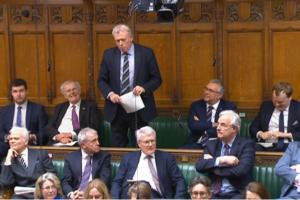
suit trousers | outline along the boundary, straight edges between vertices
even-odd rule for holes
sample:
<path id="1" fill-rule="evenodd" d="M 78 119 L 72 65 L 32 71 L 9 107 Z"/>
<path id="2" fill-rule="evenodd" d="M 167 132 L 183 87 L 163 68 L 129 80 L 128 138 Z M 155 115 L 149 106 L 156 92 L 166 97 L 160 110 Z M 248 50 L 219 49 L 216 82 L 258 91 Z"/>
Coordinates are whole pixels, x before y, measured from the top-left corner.
<path id="1" fill-rule="evenodd" d="M 111 139 L 112 137 L 111 146 L 114 147 L 126 147 L 128 144 L 129 140 L 127 134 L 128 136 L 128 128 L 130 131 L 130 137 L 132 144 L 133 148 L 134 147 L 136 146 L 136 142 L 135 131 L 140 128 L 144 126 L 148 125 L 148 123 L 143 121 L 140 117 L 137 112 L 127 114 L 125 110 L 119 105 L 118 108 L 117 113 L 114 119 L 111 123 Z"/>

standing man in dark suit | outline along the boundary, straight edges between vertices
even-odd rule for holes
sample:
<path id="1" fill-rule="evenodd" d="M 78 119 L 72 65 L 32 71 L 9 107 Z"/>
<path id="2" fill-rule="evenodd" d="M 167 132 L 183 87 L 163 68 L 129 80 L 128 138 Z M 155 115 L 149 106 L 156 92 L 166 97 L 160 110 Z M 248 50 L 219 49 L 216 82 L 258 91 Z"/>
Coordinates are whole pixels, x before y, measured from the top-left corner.
<path id="1" fill-rule="evenodd" d="M 77 141 L 77 135 L 81 129 L 86 127 L 90 127 L 94 129 L 99 133 L 100 125 L 100 115 L 96 102 L 90 101 L 82 100 L 80 96 L 81 88 L 79 82 L 70 80 L 63 82 L 60 88 L 61 92 L 68 101 L 60 104 L 55 107 L 53 116 L 50 119 L 46 129 L 47 134 L 49 138 L 49 144 L 54 144 L 52 143 L 59 142 L 65 144 L 75 141 Z"/>
<path id="2" fill-rule="evenodd" d="M 245 186 L 252 181 L 252 170 L 255 163 L 255 150 L 253 142 L 248 139 L 241 138 L 237 135 L 240 129 L 240 125 L 241 121 L 239 115 L 233 111 L 229 110 L 225 111 L 222 111 L 219 116 L 217 128 L 217 133 L 218 139 L 214 140 L 208 141 L 202 157 L 196 162 L 196 170 L 200 173 L 207 173 L 212 181 L 212 186 L 213 194 L 212 199 L 241 199 Z"/>
<path id="3" fill-rule="evenodd" d="M 68 198 L 73 199 L 83 198 L 83 194 L 89 181 L 99 177 L 108 187 L 110 183 L 111 169 L 111 158 L 110 154 L 100 150 L 100 146 L 99 141 L 98 134 L 96 130 L 89 128 L 84 128 L 79 132 L 78 137 L 78 142 L 80 146 L 80 149 L 67 155 L 65 159 L 64 168 L 64 176 L 62 179 L 62 186 L 64 193 Z"/>
<path id="4" fill-rule="evenodd" d="M 9 147 L 7 143 L 6 138 L 9 132 L 12 127 L 22 127 L 26 128 L 29 132 L 29 145 L 44 145 L 47 139 L 43 132 L 46 125 L 47 125 L 48 117 L 44 108 L 42 105 L 32 102 L 27 99 L 28 94 L 26 81 L 22 79 L 16 79 L 11 82 L 10 89 L 13 103 L 6 106 L 1 110 L 0 115 L 0 159 L 6 156 L 7 151 Z"/>
<path id="5" fill-rule="evenodd" d="M 220 80 L 214 79 L 209 81 L 209 82 L 204 89 L 203 95 L 203 99 L 193 102 L 190 108 L 189 112 L 188 121 L 188 125 L 191 132 L 190 137 L 190 143 L 182 147 L 183 148 L 192 149 L 203 148 L 206 146 L 206 142 L 211 138 L 217 138 L 216 130 L 217 122 L 219 117 L 219 113 L 224 110 L 237 110 L 236 106 L 231 102 L 227 101 L 222 98 L 224 94 L 224 88 Z"/>
<path id="6" fill-rule="evenodd" d="M 297 101 L 292 99 L 293 88 L 289 83 L 285 82 L 279 82 L 273 86 L 272 91 L 272 101 L 266 101 L 261 104 L 260 110 L 256 117 L 253 121 L 250 127 L 250 133 L 252 138 L 257 141 L 256 148 L 257 151 L 285 151 L 290 141 L 300 141 L 300 103 Z"/>
<path id="7" fill-rule="evenodd" d="M 288 145 L 287 149 L 284 154 L 279 160 L 275 166 L 275 171 L 276 175 L 283 179 L 283 184 L 284 182 L 281 192 L 280 199 L 300 199 L 300 142 L 293 142 Z"/>
<path id="8" fill-rule="evenodd" d="M 132 141 L 135 142 L 134 132 L 136 129 L 147 125 L 149 121 L 153 120 L 157 116 L 153 92 L 160 86 L 162 82 L 157 62 L 153 50 L 149 48 L 133 43 L 133 36 L 131 30 L 127 25 L 122 24 L 114 27 L 112 33 L 117 47 L 106 50 L 104 53 L 98 80 L 98 85 L 105 99 L 104 113 L 107 120 L 111 123 L 112 139 L 112 146 L 125 147 L 128 143 L 127 133 L 130 128 Z M 146 107 L 134 113 L 127 114 L 120 104 L 121 100 L 120 96 L 131 91 L 132 91 L 134 95 L 141 97 Z"/>
<path id="9" fill-rule="evenodd" d="M 151 127 L 148 126 L 138 129 L 136 135 L 138 144 L 140 151 L 131 152 L 123 156 L 115 179 L 113 180 L 111 192 L 114 199 L 121 199 L 125 198 L 128 199 L 128 189 L 130 185 L 128 180 L 133 180 L 137 181 L 142 180 L 150 183 L 152 191 L 152 198 L 182 199 L 186 198 L 186 189 L 185 181 L 181 172 L 177 165 L 174 157 L 166 152 L 156 150 L 156 132 Z"/>
<path id="10" fill-rule="evenodd" d="M 21 186 L 26 187 L 35 187 L 35 183 L 39 176 L 47 172 L 51 172 L 56 173 L 52 162 L 48 155 L 48 152 L 45 150 L 40 150 L 32 149 L 28 148 L 29 134 L 28 129 L 21 127 L 13 127 L 10 131 L 10 135 L 8 136 L 10 148 L 8 151 L 5 161 L 2 167 L 2 170 L 0 176 L 0 185 L 7 187 Z M 19 195 L 14 194 L 12 199 L 22 198 L 26 198 L 33 199 L 33 193 L 29 193 L 25 194 Z"/>

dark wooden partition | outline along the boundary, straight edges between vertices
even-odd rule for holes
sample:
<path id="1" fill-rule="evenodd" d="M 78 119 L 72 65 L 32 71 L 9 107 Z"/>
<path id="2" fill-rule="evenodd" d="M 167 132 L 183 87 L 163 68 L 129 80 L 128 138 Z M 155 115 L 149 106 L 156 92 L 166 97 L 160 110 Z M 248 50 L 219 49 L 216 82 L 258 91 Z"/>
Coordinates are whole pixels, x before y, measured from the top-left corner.
<path id="1" fill-rule="evenodd" d="M 300 72 L 300 58 L 298 54 L 300 46 L 300 0 L 185 0 L 183 13 L 178 16 L 173 23 L 158 23 L 155 13 L 135 13 L 129 16 L 127 11 L 129 0 L 0 0 L 0 107 L 9 102 L 7 91 L 8 84 L 14 77 L 22 77 L 28 81 L 30 99 L 44 104 L 51 109 L 54 105 L 64 100 L 58 88 L 65 79 L 75 79 L 81 81 L 83 97 L 96 100 L 102 109 L 104 100 L 97 87 L 97 81 L 99 66 L 104 49 L 115 45 L 111 35 L 111 28 L 118 23 L 126 23 L 132 27 L 135 41 L 153 48 L 156 54 L 162 75 L 163 84 L 155 94 L 158 108 L 160 112 L 176 110 L 186 111 L 193 100 L 201 97 L 203 88 L 209 79 L 216 78 L 223 80 L 226 88 L 226 97 L 234 101 L 241 111 L 245 111 L 250 119 L 255 114 L 262 100 L 269 98 L 272 85 L 279 81 L 288 81 L 292 83 L 295 89 L 295 98 L 300 98 L 300 80 L 297 76 Z"/>

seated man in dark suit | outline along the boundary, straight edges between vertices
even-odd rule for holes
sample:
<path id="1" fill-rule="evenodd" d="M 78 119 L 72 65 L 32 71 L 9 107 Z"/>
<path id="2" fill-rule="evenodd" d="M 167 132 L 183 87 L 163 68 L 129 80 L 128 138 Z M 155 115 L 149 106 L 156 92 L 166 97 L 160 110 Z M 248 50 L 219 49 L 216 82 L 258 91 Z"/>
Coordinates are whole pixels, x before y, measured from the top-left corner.
<path id="1" fill-rule="evenodd" d="M 241 121 L 239 115 L 233 111 L 226 110 L 220 113 L 218 121 L 217 132 L 218 139 L 208 141 L 202 157 L 196 162 L 196 170 L 200 173 L 208 173 L 208 175 L 212 181 L 212 189 L 213 194 L 212 199 L 241 199 L 245 186 L 252 181 L 252 171 L 255 161 L 255 150 L 253 141 L 249 139 L 245 139 L 238 136 Z"/>
<path id="2" fill-rule="evenodd" d="M 186 198 L 186 189 L 185 181 L 181 172 L 177 165 L 174 157 L 166 152 L 156 150 L 156 132 L 151 127 L 147 126 L 137 130 L 136 135 L 137 141 L 140 151 L 131 152 L 123 156 L 116 176 L 112 183 L 111 194 L 112 192 L 112 198 L 117 199 L 124 198 L 128 199 L 128 190 L 130 185 L 128 181 L 133 180 L 135 181 L 142 180 L 149 182 L 152 190 L 152 198 L 156 198 L 181 199 Z"/>
<path id="3" fill-rule="evenodd" d="M 263 102 L 260 108 L 259 112 L 256 117 L 253 121 L 250 127 L 250 133 L 252 138 L 257 141 L 256 148 L 257 151 L 284 151 L 288 145 L 289 142 L 294 140 L 299 142 L 300 138 L 300 103 L 297 101 L 292 99 L 293 88 L 289 83 L 281 82 L 274 85 L 272 89 L 272 101 L 267 101 Z"/>
<path id="4" fill-rule="evenodd" d="M 6 187 L 22 186 L 25 187 L 35 187 L 35 183 L 39 176 L 47 172 L 51 172 L 56 173 L 52 162 L 48 155 L 48 152 L 45 150 L 37 150 L 28 148 L 29 134 L 28 130 L 24 128 L 18 127 L 13 127 L 10 132 L 8 137 L 10 148 L 5 159 L 0 176 L 0 185 Z M 22 194 L 14 194 L 12 199 L 22 198 L 26 198 L 33 199 L 33 191 L 32 193 Z"/>
<path id="5" fill-rule="evenodd" d="M 188 121 L 188 125 L 191 132 L 190 137 L 190 143 L 182 147 L 183 148 L 191 149 L 200 148 L 204 148 L 208 139 L 217 137 L 216 132 L 217 121 L 219 117 L 219 113 L 224 110 L 237 110 L 236 106 L 231 102 L 227 101 L 222 98 L 224 93 L 224 88 L 219 80 L 215 79 L 209 81 L 209 82 L 204 89 L 203 95 L 203 99 L 193 102 L 190 108 L 189 112 Z"/>
<path id="6" fill-rule="evenodd" d="M 21 79 L 16 79 L 12 81 L 10 86 L 13 103 L 6 106 L 1 110 L 0 115 L 0 160 L 5 157 L 9 146 L 6 140 L 7 135 L 12 127 L 22 127 L 26 128 L 29 132 L 29 141 L 30 145 L 36 144 L 37 145 L 44 145 L 47 137 L 43 135 L 43 131 L 46 125 L 47 125 L 48 117 L 43 106 L 39 104 L 32 102 L 27 99 L 27 84 L 25 80 Z"/>
<path id="7" fill-rule="evenodd" d="M 65 144 L 77 141 L 77 135 L 81 129 L 86 127 L 90 127 L 94 129 L 99 133 L 100 125 L 100 114 L 96 103 L 92 101 L 82 100 L 80 96 L 81 88 L 79 82 L 70 80 L 63 82 L 60 88 L 61 92 L 68 101 L 60 104 L 55 107 L 53 116 L 50 119 L 46 129 L 47 134 L 49 138 L 49 144 L 52 144 L 58 142 Z"/>
<path id="8" fill-rule="evenodd" d="M 84 128 L 79 132 L 78 137 L 78 142 L 80 146 L 80 149 L 67 155 L 65 159 L 64 168 L 64 176 L 62 180 L 62 185 L 64 193 L 68 198 L 73 199 L 83 198 L 83 194 L 86 188 L 89 181 L 93 179 L 99 178 L 109 186 L 111 173 L 111 158 L 110 154 L 100 150 L 100 146 L 99 141 L 98 134 L 96 130 L 89 128 Z"/>
<path id="9" fill-rule="evenodd" d="M 282 178 L 284 184 L 281 191 L 280 199 L 284 198 L 287 199 L 300 199 L 300 142 L 293 142 L 288 145 L 287 149 L 284 154 L 280 159 L 275 166 L 275 171 L 276 175 Z"/>

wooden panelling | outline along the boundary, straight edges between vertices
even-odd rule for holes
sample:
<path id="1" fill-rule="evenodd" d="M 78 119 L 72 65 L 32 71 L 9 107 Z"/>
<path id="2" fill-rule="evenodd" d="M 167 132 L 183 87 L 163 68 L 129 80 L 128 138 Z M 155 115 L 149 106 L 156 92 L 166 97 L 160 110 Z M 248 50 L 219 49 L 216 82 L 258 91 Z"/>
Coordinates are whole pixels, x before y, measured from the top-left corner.
<path id="1" fill-rule="evenodd" d="M 180 49 L 180 71 L 179 75 L 181 84 L 180 85 L 182 96 L 182 101 L 185 106 L 190 106 L 191 102 L 202 97 L 203 89 L 207 82 L 214 77 L 215 68 L 214 53 L 214 40 L 213 33 L 194 33 L 182 32 L 179 37 Z"/>
<path id="2" fill-rule="evenodd" d="M 172 105 L 176 101 L 176 97 L 174 95 L 173 85 L 176 83 L 176 77 L 174 71 L 176 68 L 176 64 L 175 60 L 176 58 L 172 52 L 174 47 L 170 41 L 172 41 L 172 34 L 169 32 L 164 33 L 160 32 L 152 33 L 141 33 L 139 32 L 137 36 L 138 42 L 149 47 L 150 47 L 154 50 L 158 63 L 163 81 L 163 83 L 160 87 L 155 93 L 156 100 L 161 106 L 168 105 Z"/>
<path id="3" fill-rule="evenodd" d="M 171 23 L 161 23 L 157 21 L 156 13 L 142 13 L 134 12 L 128 15 L 128 6 L 129 0 L 26 0 L 1 0 L 0 9 L 0 72 L 2 76 L 0 80 L 0 107 L 7 103 L 7 87 L 12 78 L 23 77 L 28 81 L 30 98 L 51 107 L 64 100 L 59 90 L 60 83 L 68 79 L 76 79 L 81 83 L 83 96 L 96 100 L 99 106 L 103 108 L 103 98 L 97 86 L 99 67 L 104 49 L 115 46 L 111 32 L 114 25 L 118 23 L 127 23 L 132 29 L 135 41 L 143 45 L 153 48 L 162 74 L 163 84 L 155 93 L 158 110 L 171 111 L 175 109 L 188 110 L 191 102 L 202 97 L 202 89 L 210 78 L 219 78 L 225 83 L 225 97 L 237 103 L 239 110 L 243 110 L 254 115 L 262 101 L 270 98 L 272 85 L 279 81 L 288 81 L 292 83 L 295 89 L 295 98 L 300 99 L 300 82 L 298 76 L 300 72 L 300 59 L 297 54 L 300 50 L 300 0 L 185 0 L 183 12 Z"/>
<path id="4" fill-rule="evenodd" d="M 225 74 L 226 83 L 227 87 L 227 97 L 232 100 L 236 102 L 239 107 L 244 107 L 257 108 L 260 104 L 262 99 L 263 85 L 262 86 L 263 78 L 264 67 L 263 63 L 264 63 L 263 33 L 259 32 L 247 32 L 245 33 L 235 32 L 228 33 L 226 38 L 227 46 L 225 57 L 226 57 Z"/>
<path id="5" fill-rule="evenodd" d="M 45 37 L 43 34 L 33 33 L 14 33 L 13 36 L 13 46 L 12 46 L 14 54 L 12 55 L 14 66 L 14 78 L 22 78 L 26 80 L 28 85 L 29 91 L 28 95 L 30 99 L 44 103 L 46 103 L 47 97 L 46 99 L 47 93 L 47 69 L 45 41 Z"/>
<path id="6" fill-rule="evenodd" d="M 8 95 L 8 91 L 7 90 L 9 86 L 9 79 L 10 81 L 9 73 L 9 69 L 7 57 L 7 47 L 5 44 L 5 39 L 4 34 L 0 34 L 0 73 L 1 74 L 0 83 L 1 87 L 0 88 L 0 103 L 3 104 L 8 103 L 8 98 L 7 100 Z"/>
<path id="7" fill-rule="evenodd" d="M 298 99 L 300 98 L 300 81 L 299 77 L 300 71 L 300 58 L 299 54 L 300 50 L 300 31 L 273 31 L 272 34 L 273 52 L 272 50 L 273 66 L 272 65 L 273 72 L 273 76 L 272 80 L 274 84 L 275 83 L 281 81 L 285 81 L 290 82 L 293 86 L 295 92 L 293 96 Z"/>
<path id="8" fill-rule="evenodd" d="M 87 56 L 86 36 L 82 33 L 54 33 L 52 37 L 53 37 L 53 46 L 54 68 L 55 86 L 56 84 L 55 90 L 56 98 L 54 99 L 54 103 L 60 102 L 64 100 L 60 92 L 60 85 L 66 80 L 70 79 L 77 80 L 80 82 L 82 90 L 81 91 L 83 97 L 85 97 L 88 85 Z"/>
<path id="9" fill-rule="evenodd" d="M 96 67 L 94 69 L 95 80 L 96 96 L 98 100 L 98 103 L 100 103 L 100 105 L 103 105 L 104 99 L 103 101 L 103 97 L 98 87 L 97 82 L 100 66 L 102 59 L 103 53 L 105 49 L 110 48 L 115 46 L 114 40 L 110 30 L 109 32 L 101 33 L 103 32 L 96 33 L 95 52 L 95 63 Z"/>

